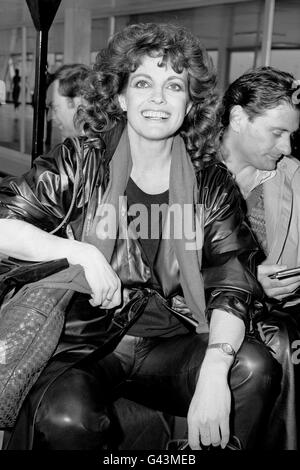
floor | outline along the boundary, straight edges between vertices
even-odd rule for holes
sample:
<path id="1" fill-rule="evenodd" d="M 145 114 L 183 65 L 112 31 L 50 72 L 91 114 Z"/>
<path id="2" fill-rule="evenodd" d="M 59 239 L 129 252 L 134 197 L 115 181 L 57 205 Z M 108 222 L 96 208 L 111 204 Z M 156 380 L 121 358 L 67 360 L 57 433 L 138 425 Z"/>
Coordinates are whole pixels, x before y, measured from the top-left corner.
<path id="1" fill-rule="evenodd" d="M 8 103 L 0 105 L 0 146 L 10 149 L 20 151 L 21 131 L 21 126 L 22 110 L 20 106 L 16 111 L 12 103 Z M 25 153 L 31 155 L 32 141 L 33 111 L 33 107 L 28 103 L 25 108 L 24 119 Z M 58 130 L 54 127 L 53 127 L 51 135 L 51 141 L 48 146 L 52 146 L 60 141 L 60 135 Z M 44 141 L 47 136 L 47 125 L 45 123 Z M 1 161 L 0 163 L 0 176 L 1 174 Z"/>

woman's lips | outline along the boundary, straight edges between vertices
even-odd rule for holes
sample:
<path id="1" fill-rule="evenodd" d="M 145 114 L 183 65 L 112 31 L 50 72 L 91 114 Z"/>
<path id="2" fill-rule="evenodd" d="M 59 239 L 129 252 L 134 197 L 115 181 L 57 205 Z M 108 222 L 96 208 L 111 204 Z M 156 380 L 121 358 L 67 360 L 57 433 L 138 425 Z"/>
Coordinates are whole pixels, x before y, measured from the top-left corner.
<path id="1" fill-rule="evenodd" d="M 143 117 L 147 118 L 148 119 L 153 119 L 157 120 L 162 119 L 168 119 L 170 116 L 170 114 L 164 111 L 159 111 L 147 110 L 142 112 Z"/>

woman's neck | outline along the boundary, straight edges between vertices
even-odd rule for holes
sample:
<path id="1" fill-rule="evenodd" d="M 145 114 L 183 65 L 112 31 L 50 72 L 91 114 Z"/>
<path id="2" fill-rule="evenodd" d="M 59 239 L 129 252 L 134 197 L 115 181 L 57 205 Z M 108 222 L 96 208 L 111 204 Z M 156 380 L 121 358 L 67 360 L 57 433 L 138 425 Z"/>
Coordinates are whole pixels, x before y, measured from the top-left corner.
<path id="1" fill-rule="evenodd" d="M 156 194 L 166 191 L 169 187 L 169 180 L 171 160 L 171 153 L 173 141 L 173 138 L 160 141 L 148 140 L 140 137 L 132 136 L 129 129 L 129 137 L 132 161 L 133 166 L 132 167 L 131 177 L 142 190 L 150 194 Z"/>
<path id="2" fill-rule="evenodd" d="M 171 160 L 171 153 L 173 141 L 174 138 L 172 137 L 168 139 L 160 140 L 149 140 L 132 133 L 129 128 L 128 132 L 131 152 L 132 161 L 134 166 L 138 168 L 150 169 L 154 166 L 158 167 L 162 166 Z"/>

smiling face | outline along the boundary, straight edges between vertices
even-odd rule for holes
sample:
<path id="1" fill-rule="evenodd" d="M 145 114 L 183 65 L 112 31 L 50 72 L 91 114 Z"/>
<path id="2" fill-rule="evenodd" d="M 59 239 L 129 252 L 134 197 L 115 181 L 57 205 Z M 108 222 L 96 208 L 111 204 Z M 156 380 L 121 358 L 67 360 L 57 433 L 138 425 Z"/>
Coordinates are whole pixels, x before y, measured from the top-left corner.
<path id="1" fill-rule="evenodd" d="M 276 168 L 278 160 L 284 155 L 289 155 L 291 152 L 291 146 L 290 142 L 291 134 L 297 130 L 299 125 L 299 112 L 286 102 L 283 102 L 274 108 L 265 110 L 263 114 L 255 117 L 251 121 L 248 115 L 242 107 L 238 106 L 233 107 L 231 114 L 231 128 L 234 129 L 233 137 L 235 141 L 235 163 L 238 164 L 240 170 L 245 167 L 250 165 L 260 170 L 272 170 Z"/>
<path id="2" fill-rule="evenodd" d="M 191 107 L 191 103 L 189 103 L 188 84 L 188 76 L 186 70 L 179 74 L 174 71 L 169 62 L 164 66 L 159 67 L 162 57 L 153 58 L 146 55 L 141 64 L 136 71 L 130 74 L 126 88 L 119 96 L 119 101 L 123 110 L 127 112 L 128 125 L 135 134 L 139 137 L 150 140 L 161 140 L 166 139 L 174 135 L 181 126 L 185 116 Z"/>

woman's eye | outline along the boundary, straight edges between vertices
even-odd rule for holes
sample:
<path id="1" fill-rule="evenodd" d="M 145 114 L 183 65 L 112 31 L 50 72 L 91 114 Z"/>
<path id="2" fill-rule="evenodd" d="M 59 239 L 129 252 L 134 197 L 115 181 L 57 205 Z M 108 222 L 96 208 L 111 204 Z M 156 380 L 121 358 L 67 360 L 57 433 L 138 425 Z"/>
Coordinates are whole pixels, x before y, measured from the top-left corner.
<path id="1" fill-rule="evenodd" d="M 170 83 L 168 87 L 172 90 L 175 91 L 181 91 L 183 90 L 183 86 L 181 84 L 175 83 Z"/>
<path id="2" fill-rule="evenodd" d="M 135 87 L 140 88 L 145 88 L 149 87 L 149 83 L 145 80 L 140 80 L 135 83 Z"/>
<path id="3" fill-rule="evenodd" d="M 282 133 L 281 131 L 275 131 L 277 130 L 273 131 L 273 135 L 277 136 L 275 137 L 279 137 L 283 134 Z"/>

